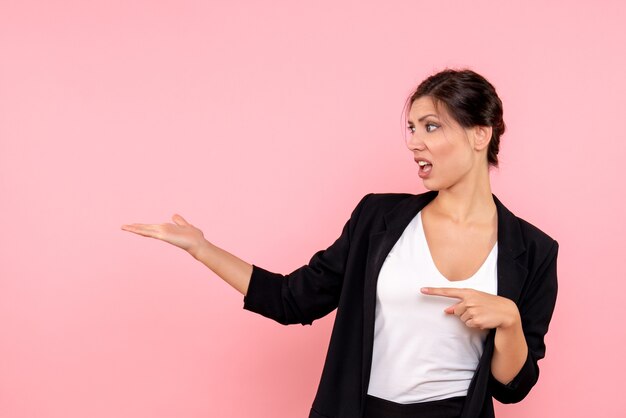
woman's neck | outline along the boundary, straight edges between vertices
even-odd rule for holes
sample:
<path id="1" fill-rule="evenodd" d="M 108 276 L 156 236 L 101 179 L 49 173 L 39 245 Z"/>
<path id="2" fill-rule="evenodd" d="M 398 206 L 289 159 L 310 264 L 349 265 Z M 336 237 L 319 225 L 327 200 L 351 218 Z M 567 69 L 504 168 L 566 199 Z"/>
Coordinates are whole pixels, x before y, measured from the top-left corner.
<path id="1" fill-rule="evenodd" d="M 471 175 L 466 177 L 461 181 L 449 188 L 440 189 L 437 195 L 429 205 L 431 209 L 444 216 L 453 222 L 461 224 L 472 223 L 482 223 L 491 221 L 497 210 L 492 194 L 488 169 L 481 172 L 472 177 Z"/>

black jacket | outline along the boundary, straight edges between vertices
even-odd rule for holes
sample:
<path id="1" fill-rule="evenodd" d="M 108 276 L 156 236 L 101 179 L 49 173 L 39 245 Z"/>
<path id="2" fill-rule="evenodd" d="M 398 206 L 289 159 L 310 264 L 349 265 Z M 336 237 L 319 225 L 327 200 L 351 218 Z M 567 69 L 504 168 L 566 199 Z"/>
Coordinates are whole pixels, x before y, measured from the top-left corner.
<path id="1" fill-rule="evenodd" d="M 309 324 L 338 308 L 319 386 L 308 418 L 361 418 L 369 381 L 373 346 L 377 278 L 385 258 L 415 215 L 437 195 L 438 191 L 428 191 L 417 195 L 402 193 L 370 193 L 362 198 L 346 223 L 339 238 L 326 249 L 316 252 L 307 264 L 286 275 L 275 273 L 254 265 L 247 294 L 244 298 L 244 308 L 272 319 L 282 324 Z M 490 365 L 494 347 L 495 328 L 489 331 L 482 356 L 469 387 L 462 418 L 494 418 L 492 397 L 503 403 L 520 402 L 537 382 L 539 372 L 537 361 L 545 356 L 544 338 L 553 313 L 557 294 L 557 264 L 558 242 L 536 227 L 513 214 L 493 194 L 498 216 L 498 295 L 509 298 L 516 303 L 520 312 L 525 336 L 529 348 L 527 360 L 518 375 L 507 385 L 500 384 L 491 374 Z"/>

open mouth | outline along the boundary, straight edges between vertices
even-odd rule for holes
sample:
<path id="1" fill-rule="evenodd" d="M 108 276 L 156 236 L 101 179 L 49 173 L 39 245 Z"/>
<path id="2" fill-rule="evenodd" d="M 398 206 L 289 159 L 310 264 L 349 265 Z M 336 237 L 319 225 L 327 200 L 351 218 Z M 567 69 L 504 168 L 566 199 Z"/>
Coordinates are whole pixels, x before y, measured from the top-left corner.
<path id="1" fill-rule="evenodd" d="M 421 172 L 426 173 L 430 172 L 432 168 L 432 164 L 425 161 L 418 161 L 418 163 Z"/>

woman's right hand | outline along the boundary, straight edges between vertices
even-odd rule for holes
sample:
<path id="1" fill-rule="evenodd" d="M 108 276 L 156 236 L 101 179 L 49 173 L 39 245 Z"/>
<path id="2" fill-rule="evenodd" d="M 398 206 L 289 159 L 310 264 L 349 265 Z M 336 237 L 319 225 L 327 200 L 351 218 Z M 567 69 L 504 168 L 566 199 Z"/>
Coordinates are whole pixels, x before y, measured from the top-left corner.
<path id="1" fill-rule="evenodd" d="M 135 224 L 122 225 L 121 229 L 144 236 L 162 240 L 185 250 L 195 257 L 199 248 L 206 242 L 202 231 L 186 221 L 182 216 L 176 214 L 171 217 L 175 224 L 170 223 L 154 224 L 143 224 L 133 223 Z"/>

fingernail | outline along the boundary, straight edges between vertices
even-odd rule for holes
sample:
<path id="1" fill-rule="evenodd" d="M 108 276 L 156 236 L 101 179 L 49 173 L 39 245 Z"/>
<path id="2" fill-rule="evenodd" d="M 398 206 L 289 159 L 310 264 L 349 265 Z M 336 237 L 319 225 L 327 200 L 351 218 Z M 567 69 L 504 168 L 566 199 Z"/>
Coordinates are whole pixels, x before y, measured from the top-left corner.
<path id="1" fill-rule="evenodd" d="M 429 289 L 425 287 L 422 287 L 421 290 L 423 293 L 428 293 L 429 291 Z"/>

